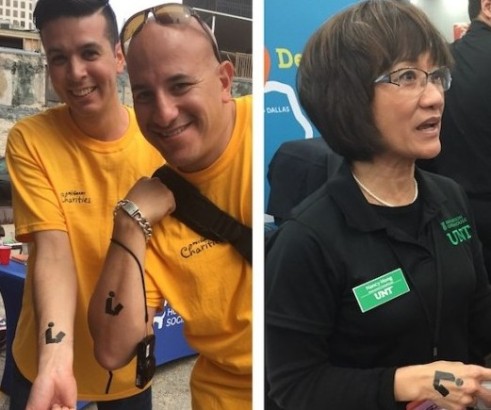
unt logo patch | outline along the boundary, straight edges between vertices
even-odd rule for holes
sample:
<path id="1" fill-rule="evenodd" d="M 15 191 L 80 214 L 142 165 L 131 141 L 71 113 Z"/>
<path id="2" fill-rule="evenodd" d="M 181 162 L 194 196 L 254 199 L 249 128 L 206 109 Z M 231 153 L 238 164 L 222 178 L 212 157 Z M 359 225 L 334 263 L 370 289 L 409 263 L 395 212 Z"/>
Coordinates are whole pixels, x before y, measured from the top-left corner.
<path id="1" fill-rule="evenodd" d="M 471 227 L 468 222 L 466 217 L 459 215 L 461 216 L 454 217 L 441 222 L 440 224 L 447 238 L 452 245 L 456 246 L 462 243 L 462 242 L 469 241 L 472 237 Z"/>

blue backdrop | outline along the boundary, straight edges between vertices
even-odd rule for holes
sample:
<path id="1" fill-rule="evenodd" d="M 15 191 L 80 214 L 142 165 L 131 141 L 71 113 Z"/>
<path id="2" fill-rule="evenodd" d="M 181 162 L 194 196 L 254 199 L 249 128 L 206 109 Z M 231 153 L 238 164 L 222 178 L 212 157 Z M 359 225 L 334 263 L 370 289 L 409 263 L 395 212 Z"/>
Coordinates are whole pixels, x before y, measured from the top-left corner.
<path id="1" fill-rule="evenodd" d="M 295 78 L 302 51 L 309 37 L 326 19 L 347 6 L 356 2 L 352 0 L 338 0 L 334 1 L 318 0 L 265 0 L 264 12 L 265 62 L 264 106 L 264 137 L 265 173 L 267 173 L 269 163 L 274 153 L 283 141 L 295 139 L 318 137 L 319 133 L 311 124 L 300 107 L 295 87 Z M 265 174 L 265 205 L 267 205 L 269 194 L 269 187 Z"/>

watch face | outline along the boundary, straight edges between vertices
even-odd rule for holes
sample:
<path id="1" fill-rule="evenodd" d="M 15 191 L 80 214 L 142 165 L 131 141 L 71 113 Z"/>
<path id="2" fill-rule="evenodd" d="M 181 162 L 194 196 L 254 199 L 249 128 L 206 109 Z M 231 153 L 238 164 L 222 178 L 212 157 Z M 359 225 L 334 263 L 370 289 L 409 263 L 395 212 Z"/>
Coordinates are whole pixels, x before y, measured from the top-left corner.
<path id="1" fill-rule="evenodd" d="M 123 203 L 122 208 L 131 216 L 132 216 L 139 211 L 138 207 L 132 202 L 130 201 Z"/>

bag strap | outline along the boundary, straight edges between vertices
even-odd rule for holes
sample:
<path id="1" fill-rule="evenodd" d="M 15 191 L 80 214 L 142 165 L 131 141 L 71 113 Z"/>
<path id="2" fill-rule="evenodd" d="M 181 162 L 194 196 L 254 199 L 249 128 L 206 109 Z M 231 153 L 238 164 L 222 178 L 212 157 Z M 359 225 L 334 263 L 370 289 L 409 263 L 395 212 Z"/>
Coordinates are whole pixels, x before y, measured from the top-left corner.
<path id="1" fill-rule="evenodd" d="M 228 214 L 220 209 L 205 196 L 192 184 L 177 173 L 166 164 L 153 173 L 153 177 L 157 177 L 173 192 L 176 203 L 176 209 L 171 215 L 198 233 L 209 239 L 219 242 L 228 242 L 246 259 L 249 264 L 252 264 L 252 229 L 238 221 Z"/>

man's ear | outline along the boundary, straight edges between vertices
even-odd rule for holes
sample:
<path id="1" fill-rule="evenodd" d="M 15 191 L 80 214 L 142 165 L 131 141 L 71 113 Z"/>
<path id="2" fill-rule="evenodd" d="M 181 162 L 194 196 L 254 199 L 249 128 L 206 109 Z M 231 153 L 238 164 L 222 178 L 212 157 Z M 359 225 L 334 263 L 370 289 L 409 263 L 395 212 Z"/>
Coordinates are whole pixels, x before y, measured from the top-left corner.
<path id="1" fill-rule="evenodd" d="M 119 42 L 115 45 L 114 52 L 117 69 L 117 71 L 120 75 L 124 70 L 125 64 L 125 59 L 123 54 L 122 47 L 120 42 Z"/>
<path id="2" fill-rule="evenodd" d="M 224 61 L 220 63 L 219 72 L 219 76 L 222 88 L 222 94 L 227 100 L 231 98 L 231 94 L 232 84 L 233 79 L 235 70 L 233 64 L 229 61 Z"/>

